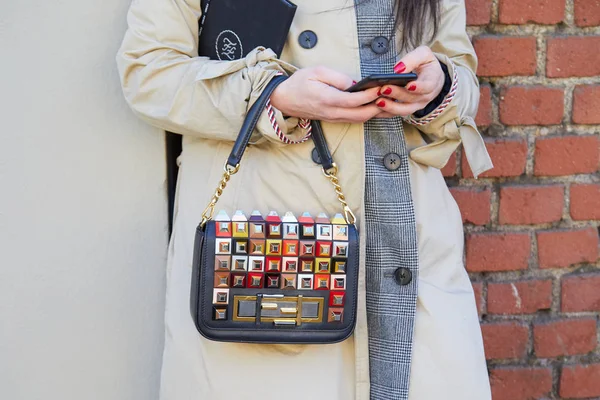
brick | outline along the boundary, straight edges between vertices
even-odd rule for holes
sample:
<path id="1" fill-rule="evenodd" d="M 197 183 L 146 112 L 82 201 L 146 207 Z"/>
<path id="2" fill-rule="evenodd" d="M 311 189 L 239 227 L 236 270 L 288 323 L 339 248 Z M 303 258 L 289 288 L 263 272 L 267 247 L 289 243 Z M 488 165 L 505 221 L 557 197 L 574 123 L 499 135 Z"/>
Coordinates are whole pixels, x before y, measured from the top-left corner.
<path id="1" fill-rule="evenodd" d="M 523 400 L 540 399 L 550 394 L 552 387 L 552 370 L 549 368 L 495 368 L 491 370 L 490 379 L 492 390 L 492 398 L 495 400 Z"/>
<path id="2" fill-rule="evenodd" d="M 552 125 L 561 124 L 564 111 L 564 90 L 561 88 L 551 88 L 544 86 L 514 86 L 502 88 L 500 96 L 499 107 L 499 117 L 501 122 L 506 125 Z"/>
<path id="3" fill-rule="evenodd" d="M 590 364 L 586 365 L 565 366 L 562 368 L 559 385 L 559 393 L 562 398 L 573 398 L 578 399 L 596 397 L 600 396 L 600 364 Z"/>
<path id="4" fill-rule="evenodd" d="M 581 124 L 600 124 L 600 85 L 584 85 L 576 87 L 573 93 L 573 112 L 572 119 L 574 123 Z"/>
<path id="5" fill-rule="evenodd" d="M 538 176 L 559 176 L 583 173 L 593 173 L 597 171 L 600 158 L 598 135 L 587 135 L 585 136 L 573 136 L 551 137 L 537 138 L 535 144 L 535 155 L 534 174 Z"/>
<path id="6" fill-rule="evenodd" d="M 506 186 L 501 188 L 500 193 L 499 220 L 499 224 L 514 224 L 518 225 L 547 223 L 561 220 L 564 203 L 564 187 L 561 185 L 550 185 L 538 186 L 528 185 L 526 186 Z"/>
<path id="7" fill-rule="evenodd" d="M 536 70 L 536 41 L 535 37 L 517 37 L 495 36 L 479 36 L 472 41 L 479 60 L 479 64 L 477 72 L 478 76 L 503 76 L 518 75 L 525 76 L 534 75 Z"/>
<path id="8" fill-rule="evenodd" d="M 478 126 L 489 126 L 492 122 L 492 110 L 491 93 L 491 89 L 490 85 L 480 85 L 480 98 L 478 111 L 476 116 L 475 121 Z"/>
<path id="9" fill-rule="evenodd" d="M 491 323 L 481 325 L 486 359 L 508 359 L 521 358 L 526 356 L 529 333 L 529 327 L 513 323 Z"/>
<path id="10" fill-rule="evenodd" d="M 600 75 L 600 51 L 591 51 L 600 48 L 600 36 L 575 36 L 573 37 L 562 37 L 548 38 L 547 43 L 547 49 L 546 76 L 553 78 L 579 77 Z"/>
<path id="11" fill-rule="evenodd" d="M 441 170 L 443 176 L 446 177 L 453 177 L 457 175 L 457 154 L 453 153 L 447 163 Z"/>
<path id="12" fill-rule="evenodd" d="M 583 27 L 590 26 L 595 26 L 600 25 L 600 0 L 574 0 L 574 7 L 575 21 L 576 25 Z"/>
<path id="13" fill-rule="evenodd" d="M 538 252 L 539 268 L 547 268 L 568 267 L 574 264 L 586 262 L 594 263 L 598 258 L 598 233 L 597 229 L 591 227 L 586 229 L 574 230 L 550 231 L 543 231 L 537 232 Z"/>
<path id="14" fill-rule="evenodd" d="M 600 273 L 594 274 L 574 275 L 563 277 L 561 284 L 561 312 L 568 312 L 600 311 Z"/>
<path id="15" fill-rule="evenodd" d="M 535 356 L 545 358 L 589 353 L 595 349 L 597 344 L 596 318 L 585 318 L 583 319 L 568 319 L 546 323 L 534 324 L 533 330 L 534 346 Z"/>
<path id="16" fill-rule="evenodd" d="M 466 266 L 468 271 L 473 272 L 522 270 L 527 268 L 530 255 L 530 238 L 528 234 L 524 233 L 474 233 L 467 236 L 466 255 Z"/>
<path id="17" fill-rule="evenodd" d="M 467 25 L 487 25 L 490 21 L 491 12 L 491 8 L 492 0 L 465 0 L 466 13 L 467 13 L 466 21 Z"/>
<path id="18" fill-rule="evenodd" d="M 570 188 L 570 214 L 572 219 L 577 220 L 600 220 L 600 184 L 572 184 Z"/>
<path id="19" fill-rule="evenodd" d="M 476 303 L 476 307 L 478 312 L 478 315 L 481 317 L 485 312 L 484 302 L 483 289 L 483 283 L 481 282 L 473 282 L 472 284 Z"/>
<path id="20" fill-rule="evenodd" d="M 503 24 L 524 24 L 528 23 L 549 24 L 556 24 L 564 20 L 565 12 L 565 0 L 500 0 L 499 5 L 499 22 Z"/>
<path id="21" fill-rule="evenodd" d="M 550 309 L 552 304 L 552 280 L 529 280 L 527 281 L 500 283 L 488 283 L 487 298 L 487 311 L 491 314 L 503 314 L 507 315 L 522 314 L 529 314 L 534 313 L 540 310 Z"/>
<path id="22" fill-rule="evenodd" d="M 484 225 L 490 222 L 490 212 L 491 192 L 490 188 L 485 188 L 483 189 L 475 188 L 455 187 L 450 189 L 450 191 L 459 207 L 463 221 L 463 223 L 471 223 L 475 225 Z"/>
<path id="23" fill-rule="evenodd" d="M 525 140 L 520 138 L 510 138 L 508 139 L 502 139 L 486 140 L 486 147 L 494 166 L 494 168 L 478 176 L 480 177 L 504 177 L 519 176 L 524 174 L 527 160 L 527 144 Z M 473 175 L 463 150 L 462 163 L 463 177 L 472 179 Z"/>

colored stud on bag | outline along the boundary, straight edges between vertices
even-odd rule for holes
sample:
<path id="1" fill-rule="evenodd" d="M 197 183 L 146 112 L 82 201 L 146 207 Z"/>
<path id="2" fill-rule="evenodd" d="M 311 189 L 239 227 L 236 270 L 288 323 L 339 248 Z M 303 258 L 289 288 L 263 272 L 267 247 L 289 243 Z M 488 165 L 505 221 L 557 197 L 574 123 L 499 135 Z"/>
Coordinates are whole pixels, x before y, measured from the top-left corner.
<path id="1" fill-rule="evenodd" d="M 279 288 L 280 284 L 280 275 L 278 274 L 268 274 L 266 276 L 265 288 L 275 289 Z"/>
<path id="2" fill-rule="evenodd" d="M 316 274 L 314 276 L 314 289 L 317 290 L 327 290 L 329 289 L 330 275 Z"/>
<path id="3" fill-rule="evenodd" d="M 213 310 L 213 319 L 216 320 L 226 320 L 227 318 L 227 310 L 226 308 L 218 307 L 214 307 Z"/>
<path id="4" fill-rule="evenodd" d="M 228 299 L 229 289 L 224 289 L 216 288 L 218 289 L 214 289 L 213 300 L 213 304 L 226 304 L 228 303 Z"/>
<path id="5" fill-rule="evenodd" d="M 217 238 L 216 241 L 216 246 L 215 253 L 218 254 L 231 254 L 231 239 L 225 239 Z"/>
<path id="6" fill-rule="evenodd" d="M 230 276 L 229 272 L 215 272 L 214 277 L 214 287 L 217 288 L 228 288 L 229 286 L 229 276 Z"/>
<path id="7" fill-rule="evenodd" d="M 231 271 L 236 271 L 243 272 L 247 270 L 247 267 L 248 257 L 244 256 L 232 256 L 232 260 Z"/>
<path id="8" fill-rule="evenodd" d="M 248 270 L 251 272 L 263 272 L 264 270 L 264 257 L 260 256 L 250 256 L 248 262 Z"/>
<path id="9" fill-rule="evenodd" d="M 311 274 L 298 274 L 298 290 L 311 290 L 313 287 L 313 275 Z"/>
<path id="10" fill-rule="evenodd" d="M 331 219 L 333 234 L 333 240 L 338 241 L 348 241 L 348 226 L 342 214 L 338 213 Z"/>
<path id="11" fill-rule="evenodd" d="M 230 218 L 224 210 L 221 210 L 215 217 L 216 237 L 231 237 L 232 230 Z"/>
<path id="12" fill-rule="evenodd" d="M 299 271 L 303 272 L 312 273 L 313 271 L 314 263 L 314 259 L 304 260 L 301 259 L 300 261 L 301 265 L 301 270 Z"/>
<path id="13" fill-rule="evenodd" d="M 315 242 L 313 241 L 300 241 L 300 249 L 299 256 L 302 257 L 314 257 L 316 253 L 315 248 Z"/>
<path id="14" fill-rule="evenodd" d="M 263 284 L 263 274 L 261 273 L 249 273 L 247 279 L 247 287 L 250 288 L 262 288 Z"/>
<path id="15" fill-rule="evenodd" d="M 292 212 L 287 212 L 284 216 L 282 220 L 283 224 L 283 239 L 299 239 L 298 225 L 298 221 Z"/>
<path id="16" fill-rule="evenodd" d="M 255 238 L 262 239 L 266 238 L 266 222 L 263 218 L 259 211 L 254 210 L 252 213 L 248 221 L 249 223 L 249 238 Z"/>
<path id="17" fill-rule="evenodd" d="M 317 216 L 316 220 L 317 240 L 332 240 L 332 226 L 329 219 L 325 213 L 321 213 Z"/>
<path id="18" fill-rule="evenodd" d="M 245 287 L 246 278 L 245 274 L 236 273 L 232 273 L 230 277 L 230 287 L 233 288 L 241 288 Z"/>
<path id="19" fill-rule="evenodd" d="M 299 252 L 299 244 L 298 240 L 283 240 L 283 256 L 298 256 Z"/>
<path id="20" fill-rule="evenodd" d="M 345 302 L 345 292 L 338 292 L 332 291 L 330 292 L 329 301 L 329 305 L 330 307 L 337 306 L 343 306 Z"/>
<path id="21" fill-rule="evenodd" d="M 282 222 L 276 211 L 271 211 L 265 219 L 267 224 L 267 238 L 282 238 Z"/>
<path id="22" fill-rule="evenodd" d="M 278 239 L 267 239 L 266 244 L 266 255 L 281 255 L 282 253 L 282 240 Z"/>
<path id="23" fill-rule="evenodd" d="M 298 272 L 298 259 L 294 257 L 283 257 L 282 262 L 282 271 L 285 272 L 295 273 Z"/>
<path id="24" fill-rule="evenodd" d="M 229 271 L 230 269 L 230 256 L 226 255 L 226 256 L 221 255 L 221 256 L 217 255 L 216 257 L 215 255 L 215 270 L 218 271 Z"/>
<path id="25" fill-rule="evenodd" d="M 282 274 L 281 277 L 281 289 L 289 289 L 293 290 L 296 289 L 297 283 L 297 275 L 295 274 Z"/>
<path id="26" fill-rule="evenodd" d="M 344 309 L 342 308 L 331 308 L 330 306 L 328 314 L 328 322 L 339 322 L 339 323 L 343 322 L 343 317 Z"/>
<path id="27" fill-rule="evenodd" d="M 315 232 L 315 222 L 311 215 L 307 211 L 297 220 L 300 224 L 301 229 L 300 236 L 303 239 L 314 239 L 316 235 Z"/>
<path id="28" fill-rule="evenodd" d="M 239 237 L 244 238 L 248 238 L 248 225 L 247 218 L 241 210 L 237 210 L 232 219 L 232 229 L 233 227 L 232 237 L 237 238 Z"/>
<path id="29" fill-rule="evenodd" d="M 250 247 L 250 255 L 264 255 L 266 250 L 266 241 L 263 239 L 250 239 L 249 245 Z"/>

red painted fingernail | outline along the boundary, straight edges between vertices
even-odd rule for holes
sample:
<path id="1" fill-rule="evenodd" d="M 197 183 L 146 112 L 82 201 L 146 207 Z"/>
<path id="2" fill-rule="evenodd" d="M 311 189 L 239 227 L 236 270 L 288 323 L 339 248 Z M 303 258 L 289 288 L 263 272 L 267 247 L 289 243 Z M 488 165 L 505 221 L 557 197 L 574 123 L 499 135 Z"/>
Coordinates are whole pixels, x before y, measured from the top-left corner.
<path id="1" fill-rule="evenodd" d="M 381 89 L 379 89 L 377 93 L 378 96 L 381 96 Z"/>
<path id="2" fill-rule="evenodd" d="M 401 73 L 405 71 L 406 69 L 405 63 L 401 62 L 394 67 L 394 72 L 397 73 Z"/>
<path id="3" fill-rule="evenodd" d="M 408 88 L 409 91 L 415 91 L 416 89 L 416 85 L 410 85 Z"/>
<path id="4" fill-rule="evenodd" d="M 391 94 L 392 90 L 392 89 L 388 87 L 389 88 L 386 88 L 383 92 L 384 95 L 388 95 Z"/>
<path id="5" fill-rule="evenodd" d="M 382 100 L 378 102 L 375 104 L 379 107 L 385 107 L 385 101 Z"/>

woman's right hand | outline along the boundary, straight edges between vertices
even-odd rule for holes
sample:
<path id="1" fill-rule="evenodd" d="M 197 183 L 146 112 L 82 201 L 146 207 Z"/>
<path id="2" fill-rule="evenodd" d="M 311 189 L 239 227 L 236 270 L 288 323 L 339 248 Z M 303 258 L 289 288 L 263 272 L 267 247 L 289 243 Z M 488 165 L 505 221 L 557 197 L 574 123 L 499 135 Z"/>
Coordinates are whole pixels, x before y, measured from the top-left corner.
<path id="1" fill-rule="evenodd" d="M 378 87 L 352 93 L 343 91 L 353 85 L 353 80 L 344 74 L 328 68 L 319 66 L 315 67 L 300 69 L 277 87 L 271 96 L 271 104 L 286 116 L 333 122 L 349 122 L 353 123 L 364 122 L 373 118 L 384 112 L 372 102 L 378 97 Z"/>

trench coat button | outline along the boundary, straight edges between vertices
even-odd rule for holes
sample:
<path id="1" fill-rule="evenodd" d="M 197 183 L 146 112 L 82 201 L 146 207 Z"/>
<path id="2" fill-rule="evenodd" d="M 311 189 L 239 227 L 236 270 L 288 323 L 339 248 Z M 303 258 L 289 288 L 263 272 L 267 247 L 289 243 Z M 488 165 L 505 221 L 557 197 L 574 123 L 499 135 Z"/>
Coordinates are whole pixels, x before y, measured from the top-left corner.
<path id="1" fill-rule="evenodd" d="M 298 39 L 300 46 L 306 49 L 311 49 L 316 46 L 318 40 L 317 36 L 313 31 L 309 30 L 304 30 L 306 31 L 301 32 L 298 38 Z"/>
<path id="2" fill-rule="evenodd" d="M 321 159 L 319 154 L 316 148 L 313 148 L 312 152 L 311 153 L 311 157 L 313 161 L 317 164 L 321 164 Z"/>
<path id="3" fill-rule="evenodd" d="M 400 166 L 400 157 L 398 154 L 394 153 L 389 153 L 384 157 L 383 161 L 385 168 L 389 170 L 389 171 L 393 171 L 397 170 Z"/>
<path id="4" fill-rule="evenodd" d="M 387 52 L 389 47 L 389 41 L 386 37 L 380 36 L 376 37 L 375 37 L 371 43 L 371 48 L 374 53 L 378 54 L 382 54 Z"/>
<path id="5" fill-rule="evenodd" d="M 400 285 L 406 285 L 411 282 L 412 278 L 412 274 L 410 270 L 409 269 L 404 267 L 399 267 L 401 268 L 396 269 L 395 274 L 394 272 L 396 282 Z"/>

